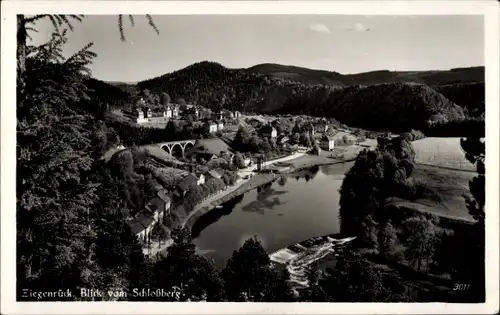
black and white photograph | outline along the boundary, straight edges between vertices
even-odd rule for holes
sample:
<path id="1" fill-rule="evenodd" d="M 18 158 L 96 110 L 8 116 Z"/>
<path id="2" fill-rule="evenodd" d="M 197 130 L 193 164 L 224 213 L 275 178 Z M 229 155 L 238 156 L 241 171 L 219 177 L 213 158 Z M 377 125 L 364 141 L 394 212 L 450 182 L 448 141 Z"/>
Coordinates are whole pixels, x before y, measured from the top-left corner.
<path id="1" fill-rule="evenodd" d="M 20 311 L 25 302 L 84 302 L 66 313 L 100 302 L 174 302 L 167 305 L 191 305 L 202 311 L 206 302 L 241 302 L 233 305 L 233 312 L 245 312 L 245 306 L 279 302 L 292 310 L 315 302 L 408 305 L 435 302 L 472 312 L 475 306 L 490 305 L 486 312 L 498 312 L 498 69 L 488 72 L 488 20 L 485 8 L 477 13 L 384 13 L 382 3 L 378 12 L 250 13 L 235 9 L 234 14 L 206 13 L 194 4 L 193 14 L 181 10 L 168 15 L 145 5 L 139 13 L 120 8 L 119 0 L 105 11 L 89 13 L 76 1 L 53 10 L 26 3 L 2 14 L 2 24 L 9 22 L 10 43 L 8 59 L 2 47 L 2 82 L 10 80 L 8 102 L 2 93 L 2 265 L 9 259 L 9 294 Z M 336 312 L 334 304 L 324 305 L 322 313 Z M 135 308 L 135 313 L 150 313 L 147 308 Z M 374 304 L 363 312 L 377 312 Z"/>

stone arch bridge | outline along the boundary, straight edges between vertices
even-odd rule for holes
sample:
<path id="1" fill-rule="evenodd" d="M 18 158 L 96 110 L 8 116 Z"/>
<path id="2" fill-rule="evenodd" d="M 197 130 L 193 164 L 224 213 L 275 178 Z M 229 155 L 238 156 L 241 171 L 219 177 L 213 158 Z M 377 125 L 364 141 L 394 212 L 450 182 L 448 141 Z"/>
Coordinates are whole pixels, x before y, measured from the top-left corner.
<path id="1" fill-rule="evenodd" d="M 170 155 L 180 157 L 184 157 L 186 149 L 193 147 L 196 143 L 196 140 L 181 140 L 177 141 L 165 142 L 160 143 L 156 143 L 155 146 L 157 146 L 168 152 Z"/>

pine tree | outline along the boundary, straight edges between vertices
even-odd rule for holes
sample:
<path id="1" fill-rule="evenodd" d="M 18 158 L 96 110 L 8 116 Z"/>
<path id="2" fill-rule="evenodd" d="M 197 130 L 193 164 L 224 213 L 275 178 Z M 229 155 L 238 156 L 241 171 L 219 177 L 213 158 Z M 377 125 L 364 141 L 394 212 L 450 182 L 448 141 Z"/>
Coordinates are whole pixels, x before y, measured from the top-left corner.
<path id="1" fill-rule="evenodd" d="M 224 281 L 226 294 L 229 301 L 239 301 L 244 296 L 244 300 L 249 301 L 261 302 L 268 301 L 285 301 L 291 298 L 291 293 L 287 283 L 288 276 L 278 274 L 273 269 L 268 255 L 257 238 L 256 237 L 246 240 L 240 249 L 234 252 L 221 274 Z"/>
<path id="2" fill-rule="evenodd" d="M 98 184 L 91 181 L 91 168 L 93 163 L 91 141 L 93 125 L 93 119 L 78 109 L 76 105 L 80 99 L 86 97 L 86 89 L 82 83 L 83 77 L 91 58 L 96 55 L 89 50 L 91 43 L 66 60 L 61 56 L 62 46 L 66 41 L 65 32 L 61 34 L 55 34 L 49 43 L 36 47 L 29 47 L 30 53 L 25 66 L 25 84 L 26 99 L 18 104 L 17 148 L 18 152 L 17 194 L 18 268 L 18 288 L 42 287 L 46 289 L 73 289 L 80 285 L 82 279 L 77 275 L 87 261 L 91 265 L 91 251 L 88 245 L 95 235 L 92 229 L 93 219 L 90 214 L 90 209 L 97 197 Z"/>

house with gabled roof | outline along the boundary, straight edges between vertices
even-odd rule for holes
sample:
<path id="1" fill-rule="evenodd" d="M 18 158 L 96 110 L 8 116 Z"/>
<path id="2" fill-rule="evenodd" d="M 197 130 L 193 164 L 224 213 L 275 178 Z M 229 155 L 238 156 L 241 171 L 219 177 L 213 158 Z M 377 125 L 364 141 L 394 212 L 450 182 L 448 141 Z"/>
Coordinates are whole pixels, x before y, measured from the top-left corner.
<path id="1" fill-rule="evenodd" d="M 324 150 L 329 151 L 333 150 L 335 146 L 335 138 L 332 136 L 324 134 L 320 142 L 320 147 Z"/>
<path id="2" fill-rule="evenodd" d="M 136 214 L 136 216 L 131 219 L 127 222 L 133 234 L 137 236 L 142 243 L 148 243 L 150 240 L 153 228 L 155 223 L 154 217 L 148 210 L 143 210 Z"/>

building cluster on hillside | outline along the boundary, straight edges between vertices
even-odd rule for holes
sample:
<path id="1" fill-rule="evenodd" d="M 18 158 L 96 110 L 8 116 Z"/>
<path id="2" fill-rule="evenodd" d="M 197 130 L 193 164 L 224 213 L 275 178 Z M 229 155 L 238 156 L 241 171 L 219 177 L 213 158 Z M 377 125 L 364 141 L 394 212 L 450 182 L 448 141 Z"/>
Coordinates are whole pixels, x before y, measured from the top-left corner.
<path id="1" fill-rule="evenodd" d="M 138 124 L 153 123 L 165 123 L 172 119 L 185 119 L 189 116 L 191 116 L 191 121 L 199 122 L 199 121 L 203 123 L 207 132 L 210 133 L 221 132 L 224 128 L 224 119 L 236 119 L 241 117 L 241 113 L 238 111 L 232 111 L 224 109 L 219 112 L 212 112 L 198 105 L 187 104 L 183 105 L 173 103 L 163 106 L 154 106 L 150 105 L 142 98 L 140 98 L 132 111 L 124 111 L 126 115 L 136 123 Z M 202 110 L 204 114 L 202 116 Z"/>
<path id="2" fill-rule="evenodd" d="M 203 173 L 196 172 L 192 170 L 175 186 L 168 191 L 157 181 L 153 179 L 153 185 L 157 193 L 154 198 L 148 201 L 144 209 L 138 212 L 133 216 L 129 218 L 128 223 L 133 234 L 137 236 L 140 242 L 144 245 L 150 244 L 152 240 L 152 234 L 155 227 L 166 216 L 170 213 L 172 203 L 182 200 L 190 190 L 197 186 L 204 185 L 209 185 L 213 187 L 211 181 L 222 178 L 224 171 L 217 167 Z M 220 159 L 220 163 L 234 163 L 235 156 L 224 142 L 218 138 L 198 140 L 195 146 L 189 152 L 189 156 L 195 159 L 198 164 L 205 164 L 212 161 L 216 161 Z M 244 161 L 247 166 L 252 162 L 246 157 Z"/>
<path id="3" fill-rule="evenodd" d="M 356 137 L 349 131 L 332 127 L 325 119 L 319 119 L 314 121 L 310 121 L 299 124 L 299 131 L 285 130 L 288 128 L 282 128 L 280 119 L 276 119 L 270 122 L 266 122 L 266 120 L 257 116 L 249 119 L 247 122 L 251 127 L 258 127 L 259 134 L 263 138 L 267 138 L 276 142 L 279 146 L 284 147 L 291 141 L 293 133 L 305 133 L 312 138 L 317 145 L 319 153 L 321 150 L 330 151 L 334 150 L 335 146 L 342 145 L 351 144 L 356 142 Z"/>
<path id="4" fill-rule="evenodd" d="M 146 244 L 151 241 L 152 233 L 154 226 L 162 221 L 164 217 L 170 213 L 171 203 L 171 199 L 167 196 L 167 192 L 158 182 L 154 185 L 157 192 L 156 196 L 149 201 L 146 205 L 145 208 L 138 212 L 133 216 L 129 218 L 127 222 L 133 234 L 136 235 L 141 243 Z"/>

